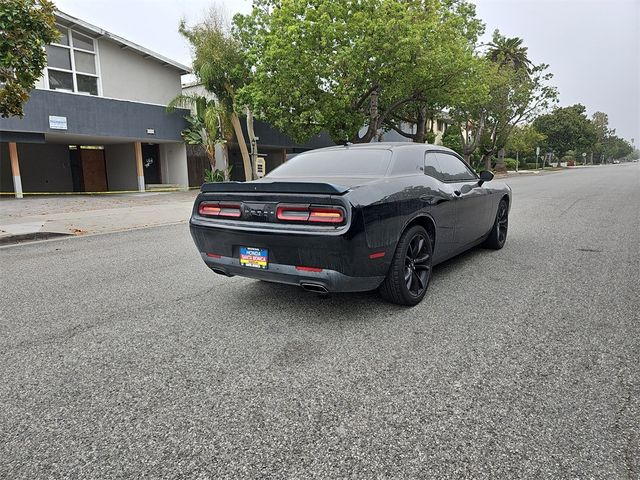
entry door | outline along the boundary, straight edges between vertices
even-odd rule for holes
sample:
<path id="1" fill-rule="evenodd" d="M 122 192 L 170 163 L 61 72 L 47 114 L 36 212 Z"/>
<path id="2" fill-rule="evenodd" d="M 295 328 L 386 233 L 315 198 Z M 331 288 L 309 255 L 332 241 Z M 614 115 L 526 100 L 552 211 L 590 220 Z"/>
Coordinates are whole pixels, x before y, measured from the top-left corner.
<path id="1" fill-rule="evenodd" d="M 91 192 L 100 192 L 108 190 L 104 152 L 104 150 L 80 149 L 80 155 L 82 170 L 84 191 Z"/>
<path id="2" fill-rule="evenodd" d="M 159 146 L 156 144 L 142 144 L 142 154 L 145 184 L 158 184 L 162 183 L 161 178 L 159 152 Z"/>

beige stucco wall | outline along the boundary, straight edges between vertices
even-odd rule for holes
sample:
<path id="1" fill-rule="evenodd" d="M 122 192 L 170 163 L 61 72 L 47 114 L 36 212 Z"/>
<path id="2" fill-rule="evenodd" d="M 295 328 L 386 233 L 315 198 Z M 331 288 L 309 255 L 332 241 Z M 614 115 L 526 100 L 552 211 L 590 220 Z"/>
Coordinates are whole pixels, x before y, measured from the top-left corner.
<path id="1" fill-rule="evenodd" d="M 159 61 L 151 58 L 145 58 L 139 54 L 126 49 L 121 49 L 117 44 L 105 39 L 99 39 L 98 43 L 100 67 L 100 74 L 102 81 L 102 93 L 104 97 L 164 105 L 181 93 L 181 75 L 175 68 L 162 65 Z"/>
<path id="2" fill-rule="evenodd" d="M 164 184 L 176 184 L 181 186 L 186 189 L 188 186 L 188 174 L 186 148 L 183 143 L 169 143 L 165 144 L 160 144 L 160 155 L 161 175 Z"/>

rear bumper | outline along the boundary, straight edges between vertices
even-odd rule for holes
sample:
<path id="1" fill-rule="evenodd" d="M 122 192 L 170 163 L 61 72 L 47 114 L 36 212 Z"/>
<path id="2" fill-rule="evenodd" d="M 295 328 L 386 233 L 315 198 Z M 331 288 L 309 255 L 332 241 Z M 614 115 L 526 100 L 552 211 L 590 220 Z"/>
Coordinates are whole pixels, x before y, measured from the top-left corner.
<path id="1" fill-rule="evenodd" d="M 357 292 L 373 290 L 379 287 L 385 276 L 363 277 L 356 277 L 348 276 L 334 270 L 324 270 L 317 272 L 299 271 L 295 266 L 269 263 L 268 269 L 261 269 L 241 266 L 238 258 L 226 257 L 211 258 L 201 251 L 201 257 L 208 267 L 217 273 L 231 276 L 236 275 L 255 279 L 300 286 L 323 287 L 329 292 Z"/>

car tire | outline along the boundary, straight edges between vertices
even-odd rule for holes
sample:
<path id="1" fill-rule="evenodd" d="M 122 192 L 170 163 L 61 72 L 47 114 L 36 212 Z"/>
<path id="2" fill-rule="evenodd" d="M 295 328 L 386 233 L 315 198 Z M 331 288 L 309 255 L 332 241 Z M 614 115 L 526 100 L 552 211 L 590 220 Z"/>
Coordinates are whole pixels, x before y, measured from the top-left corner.
<path id="1" fill-rule="evenodd" d="M 406 230 L 402 235 L 399 241 L 390 267 L 386 277 L 379 289 L 380 294 L 385 300 L 399 305 L 412 306 L 418 304 L 425 295 L 431 278 L 433 253 L 431 240 L 426 230 L 421 226 L 416 225 Z"/>
<path id="2" fill-rule="evenodd" d="M 502 199 L 499 204 L 498 208 L 492 229 L 487 239 L 485 240 L 484 245 L 487 248 L 497 250 L 502 249 L 506 241 L 508 230 L 508 218 L 509 208 L 506 200 Z"/>

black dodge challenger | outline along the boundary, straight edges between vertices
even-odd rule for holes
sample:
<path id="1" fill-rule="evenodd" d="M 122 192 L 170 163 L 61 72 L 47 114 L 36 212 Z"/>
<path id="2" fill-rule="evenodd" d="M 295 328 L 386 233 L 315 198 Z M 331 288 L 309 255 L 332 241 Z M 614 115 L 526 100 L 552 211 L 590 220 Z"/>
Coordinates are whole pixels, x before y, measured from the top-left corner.
<path id="1" fill-rule="evenodd" d="M 512 191 L 504 183 L 492 182 L 493 173 L 486 171 L 478 175 L 453 151 L 443 147 L 411 143 L 373 143 L 324 148 L 300 154 L 274 170 L 261 180 L 243 183 L 231 182 L 204 184 L 195 202 L 190 222 L 191 235 L 203 259 L 214 272 L 229 276 L 238 275 L 269 281 L 291 284 L 319 293 L 364 291 L 378 289 L 385 299 L 402 305 L 416 305 L 424 296 L 430 280 L 433 266 L 479 244 L 494 249 L 501 249 L 506 240 Z"/>

